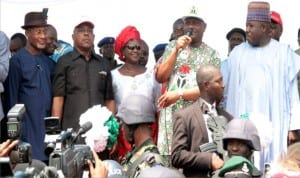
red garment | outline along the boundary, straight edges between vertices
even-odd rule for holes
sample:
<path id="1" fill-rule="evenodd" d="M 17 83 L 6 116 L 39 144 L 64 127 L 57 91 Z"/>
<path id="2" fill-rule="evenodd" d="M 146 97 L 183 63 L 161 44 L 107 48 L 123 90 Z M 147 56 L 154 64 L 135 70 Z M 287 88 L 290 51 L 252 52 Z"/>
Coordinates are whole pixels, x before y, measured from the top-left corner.
<path id="1" fill-rule="evenodd" d="M 131 146 L 128 142 L 124 136 L 123 130 L 122 130 L 120 126 L 119 133 L 117 143 L 116 151 L 118 155 L 118 160 L 121 161 L 129 150 L 131 150 Z"/>

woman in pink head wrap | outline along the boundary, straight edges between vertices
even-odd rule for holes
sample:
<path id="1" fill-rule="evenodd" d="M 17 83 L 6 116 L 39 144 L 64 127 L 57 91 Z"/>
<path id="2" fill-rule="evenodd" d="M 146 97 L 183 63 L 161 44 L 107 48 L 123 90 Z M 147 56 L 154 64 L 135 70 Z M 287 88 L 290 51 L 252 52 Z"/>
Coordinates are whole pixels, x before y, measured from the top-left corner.
<path id="1" fill-rule="evenodd" d="M 128 95 L 139 94 L 143 95 L 149 98 L 153 103 L 156 107 L 156 102 L 161 93 L 160 94 L 161 88 L 160 84 L 156 81 L 153 69 L 148 69 L 144 66 L 139 64 L 139 62 L 141 55 L 141 40 L 139 31 L 133 26 L 126 26 L 120 33 L 116 38 L 115 45 L 115 51 L 118 55 L 120 60 L 125 62 L 123 65 L 111 71 L 112 75 L 113 86 L 114 94 L 116 105 L 116 111 L 123 99 L 127 97 Z M 117 152 L 120 160 L 125 156 L 125 154 L 131 149 L 131 145 L 124 139 L 122 130 L 120 130 L 119 135 L 117 148 Z M 157 130 L 152 134 L 157 136 Z"/>

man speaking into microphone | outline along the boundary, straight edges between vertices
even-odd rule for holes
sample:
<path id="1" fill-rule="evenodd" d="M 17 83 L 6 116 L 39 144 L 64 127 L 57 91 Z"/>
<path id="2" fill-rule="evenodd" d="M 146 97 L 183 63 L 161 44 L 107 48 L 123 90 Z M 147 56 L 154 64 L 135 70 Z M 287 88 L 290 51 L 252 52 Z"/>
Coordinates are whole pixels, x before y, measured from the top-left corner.
<path id="1" fill-rule="evenodd" d="M 161 110 L 159 120 L 158 146 L 160 153 L 166 157 L 168 162 L 171 154 L 172 136 L 173 131 L 172 130 L 173 124 L 171 119 L 174 112 L 175 112 L 179 109 L 187 107 L 194 101 L 198 99 L 200 95 L 196 80 L 196 72 L 201 65 L 211 64 L 219 68 L 220 66 L 220 58 L 217 51 L 213 49 L 203 42 L 202 39 L 207 25 L 203 16 L 198 13 L 202 10 L 195 6 L 189 6 L 186 10 L 185 14 L 182 18 L 184 22 L 184 35 L 175 40 L 171 41 L 167 46 L 163 55 L 161 63 L 157 65 L 156 79 L 161 83 L 168 81 L 167 91 L 160 97 L 158 103 L 160 107 L 165 109 Z"/>

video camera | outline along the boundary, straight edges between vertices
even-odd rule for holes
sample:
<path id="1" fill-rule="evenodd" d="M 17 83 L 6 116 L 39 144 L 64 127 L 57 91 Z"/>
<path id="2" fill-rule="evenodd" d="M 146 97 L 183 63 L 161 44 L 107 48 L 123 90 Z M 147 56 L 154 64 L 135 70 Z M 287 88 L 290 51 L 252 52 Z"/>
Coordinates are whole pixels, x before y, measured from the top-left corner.
<path id="1" fill-rule="evenodd" d="M 89 146 L 82 144 L 74 144 L 79 136 L 87 131 L 92 128 L 92 122 L 86 122 L 85 124 L 81 125 L 80 129 L 75 133 L 72 128 L 68 128 L 67 130 L 63 130 L 57 138 L 54 144 L 54 148 L 53 152 L 49 155 L 49 166 L 54 167 L 58 170 L 62 170 L 65 177 L 82 177 L 84 170 L 88 168 L 87 159 L 93 160 L 93 156 L 92 152 Z"/>
<path id="2" fill-rule="evenodd" d="M 51 156 L 50 155 L 53 151 L 55 147 L 56 139 L 57 138 L 58 138 L 61 131 L 60 125 L 60 121 L 58 117 L 46 117 L 45 119 L 44 117 L 46 133 L 44 142 L 46 146 L 44 152 L 47 157 Z"/>

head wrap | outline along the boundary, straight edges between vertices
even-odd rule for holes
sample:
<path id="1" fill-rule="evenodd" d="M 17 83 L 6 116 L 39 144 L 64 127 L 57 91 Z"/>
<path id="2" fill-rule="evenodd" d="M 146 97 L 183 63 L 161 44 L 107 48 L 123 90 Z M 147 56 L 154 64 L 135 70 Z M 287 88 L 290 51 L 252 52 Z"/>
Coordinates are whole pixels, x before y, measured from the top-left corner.
<path id="1" fill-rule="evenodd" d="M 116 38 L 115 43 L 115 51 L 118 55 L 120 60 L 123 61 L 124 61 L 123 55 L 122 54 L 122 50 L 123 48 L 129 40 L 136 39 L 140 40 L 140 34 L 136 27 L 132 26 L 128 26 L 124 28 Z"/>
<path id="2" fill-rule="evenodd" d="M 271 22 L 270 13 L 270 6 L 268 2 L 251 2 L 248 4 L 248 8 L 247 21 L 250 20 L 254 21 Z"/>

